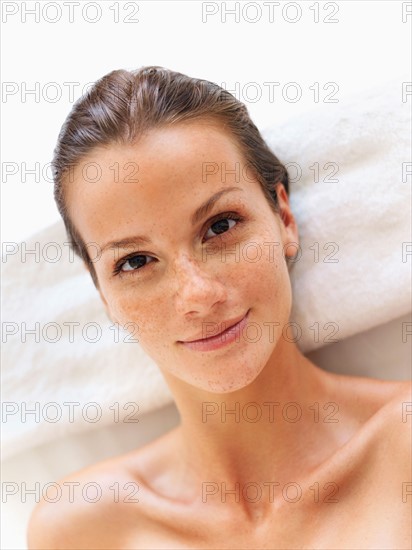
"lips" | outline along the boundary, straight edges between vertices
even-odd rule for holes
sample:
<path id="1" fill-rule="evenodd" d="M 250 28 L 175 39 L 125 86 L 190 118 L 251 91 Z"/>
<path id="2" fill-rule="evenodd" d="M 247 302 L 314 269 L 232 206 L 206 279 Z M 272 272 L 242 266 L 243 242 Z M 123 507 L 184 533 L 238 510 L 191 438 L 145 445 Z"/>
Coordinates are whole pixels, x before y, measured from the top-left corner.
<path id="1" fill-rule="evenodd" d="M 237 324 L 245 317 L 248 312 L 242 315 L 232 319 L 222 322 L 221 325 L 224 328 L 215 334 L 211 335 L 206 338 L 202 337 L 205 331 L 198 333 L 194 338 L 186 340 L 180 341 L 178 342 L 187 343 L 191 343 L 205 341 L 215 338 L 221 334 L 228 330 Z"/>

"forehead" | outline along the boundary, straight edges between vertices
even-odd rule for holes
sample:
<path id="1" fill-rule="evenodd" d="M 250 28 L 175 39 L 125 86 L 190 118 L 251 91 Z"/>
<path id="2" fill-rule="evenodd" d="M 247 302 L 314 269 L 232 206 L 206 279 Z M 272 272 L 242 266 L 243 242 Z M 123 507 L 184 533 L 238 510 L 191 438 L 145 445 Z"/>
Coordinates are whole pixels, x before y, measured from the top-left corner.
<path id="1" fill-rule="evenodd" d="M 199 188 L 199 183 L 203 184 L 203 188 L 220 183 L 239 183 L 241 171 L 246 164 L 238 144 L 230 132 L 214 121 L 187 121 L 148 131 L 133 144 L 123 144 L 115 143 L 105 146 L 96 147 L 74 167 L 66 186 L 66 194 L 69 210 L 73 210 L 73 200 L 77 209 L 79 197 L 84 201 L 113 194 L 118 198 L 124 190 L 143 191 L 155 186 L 163 186 L 165 191 L 177 191 L 179 187 L 192 182 L 194 191 Z"/>
<path id="2" fill-rule="evenodd" d="M 93 168 L 92 163 L 98 163 L 101 169 L 106 168 L 114 170 L 111 166 L 112 161 L 135 162 L 140 172 L 148 178 L 158 167 L 162 168 L 166 161 L 170 170 L 172 163 L 176 169 L 185 164 L 189 164 L 194 168 L 202 169 L 205 162 L 216 162 L 220 160 L 235 161 L 243 161 L 243 156 L 239 145 L 230 130 L 213 120 L 182 121 L 177 124 L 165 126 L 148 130 L 132 144 L 113 143 L 95 148 L 74 168 L 74 181 L 88 180 L 87 168 L 85 172 L 85 165 L 91 166 L 90 171 L 93 179 Z"/>

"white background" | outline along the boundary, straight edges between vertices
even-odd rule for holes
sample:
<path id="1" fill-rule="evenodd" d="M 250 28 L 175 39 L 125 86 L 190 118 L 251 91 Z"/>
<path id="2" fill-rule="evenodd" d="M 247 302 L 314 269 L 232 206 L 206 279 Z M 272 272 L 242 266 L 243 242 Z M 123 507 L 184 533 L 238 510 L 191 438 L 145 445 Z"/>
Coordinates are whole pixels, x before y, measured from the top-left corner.
<path id="1" fill-rule="evenodd" d="M 37 2 L 37 15 L 24 12 L 35 9 L 35 2 L 2 2 L 2 121 L 2 242 L 18 242 L 59 219 L 49 172 L 43 177 L 44 168 L 51 159 L 58 133 L 75 100 L 81 95 L 83 86 L 118 68 L 133 69 L 146 65 L 159 65 L 197 77 L 211 80 L 227 88 L 247 105 L 254 121 L 261 130 L 307 109 L 333 109 L 334 104 L 321 102 L 330 88 L 323 90 L 325 83 L 334 82 L 339 86 L 338 99 L 376 86 L 390 78 L 407 75 L 411 64 L 411 16 L 402 22 L 402 10 L 412 11 L 411 2 L 346 0 L 338 2 L 271 2 L 273 9 L 264 2 L 210 2 L 190 1 L 84 2 L 80 6 L 78 2 Z M 291 102 L 282 97 L 282 89 L 290 82 L 297 82 L 303 92 L 300 101 Z M 24 180 L 24 166 L 31 170 L 39 162 L 40 177 L 27 173 Z M 263 82 L 278 82 L 273 99 Z M 308 88 L 319 82 L 320 102 L 314 102 L 314 92 Z M 77 83 L 72 98 L 69 92 L 68 82 Z M 69 21 L 70 10 L 66 3 L 72 4 L 74 22 Z M 37 82 L 38 96 L 23 91 L 35 89 Z M 314 22 L 316 7 L 319 12 L 319 23 Z M 8 175 L 11 166 L 17 170 L 16 175 Z M 339 22 L 326 23 L 328 15 Z M 224 12 L 238 9 L 238 22 L 236 14 Z M 128 14 L 135 22 L 124 22 Z M 55 101 L 56 92 L 62 95 Z M 119 21 L 115 23 L 116 9 Z"/>

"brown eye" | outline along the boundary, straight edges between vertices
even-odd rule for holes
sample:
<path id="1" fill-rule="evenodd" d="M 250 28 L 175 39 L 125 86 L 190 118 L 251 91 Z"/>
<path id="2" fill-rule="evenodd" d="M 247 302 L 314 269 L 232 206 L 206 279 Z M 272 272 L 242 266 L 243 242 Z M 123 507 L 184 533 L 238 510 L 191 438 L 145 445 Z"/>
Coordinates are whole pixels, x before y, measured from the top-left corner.
<path id="1" fill-rule="evenodd" d="M 137 255 L 130 258 L 123 263 L 122 268 L 123 271 L 131 271 L 142 267 L 147 264 L 146 263 L 143 258 L 148 258 L 148 256 L 142 255 Z M 127 268 L 127 264 L 129 264 L 129 268 Z"/>
<path id="2" fill-rule="evenodd" d="M 151 262 L 145 261 L 145 258 L 150 258 L 152 257 L 147 255 L 141 254 L 136 254 L 120 261 L 116 266 L 114 270 L 114 274 L 125 273 L 130 274 L 128 273 L 134 272 L 140 270 L 146 266 L 146 265 Z"/>
<path id="3" fill-rule="evenodd" d="M 218 219 L 214 221 L 210 226 L 209 231 L 211 230 L 218 235 L 213 235 L 209 238 L 213 238 L 214 236 L 218 236 L 227 232 L 235 226 L 242 221 L 242 218 L 232 213 L 228 213 L 223 215 Z"/>

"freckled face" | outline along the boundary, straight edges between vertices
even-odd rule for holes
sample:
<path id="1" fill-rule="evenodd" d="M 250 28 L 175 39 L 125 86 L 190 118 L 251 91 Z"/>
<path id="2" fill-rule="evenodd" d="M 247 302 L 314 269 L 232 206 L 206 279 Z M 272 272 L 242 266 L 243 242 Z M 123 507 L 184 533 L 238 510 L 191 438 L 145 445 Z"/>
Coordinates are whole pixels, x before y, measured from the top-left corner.
<path id="1" fill-rule="evenodd" d="M 86 243 L 98 243 L 88 251 L 93 258 L 102 298 L 112 319 L 128 327 L 148 355 L 152 357 L 162 371 L 202 390 L 223 393 L 237 390 L 252 382 L 263 369 L 281 336 L 282 327 L 288 322 L 291 306 L 291 286 L 284 255 L 284 245 L 298 241 L 296 230 L 286 226 L 271 209 L 258 183 L 253 177 L 230 135 L 215 124 L 192 121 L 151 131 L 132 146 L 113 145 L 96 149 L 75 169 L 73 182 L 67 186 L 67 201 L 73 222 Z M 238 319 L 248 312 L 247 324 L 233 342 L 213 350 L 193 350 L 181 342 L 214 335 L 229 327 L 228 321 Z M 207 212 L 200 212 L 196 220 L 192 219 L 196 211 L 213 196 L 223 191 Z M 281 203 L 288 208 L 287 197 L 283 191 Z M 101 177 L 97 177 L 96 165 L 85 165 L 90 162 L 98 164 Z M 292 245 L 289 254 L 296 252 Z M 127 238 L 130 242 L 118 244 Z"/>

